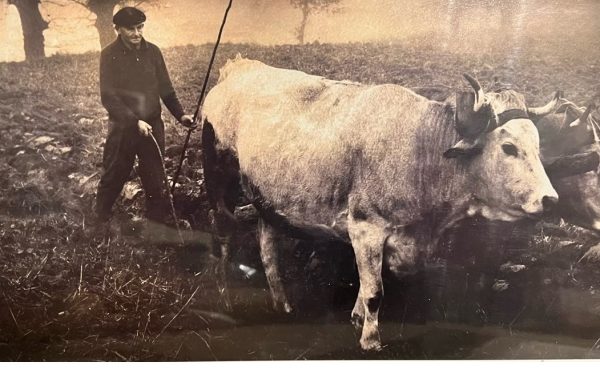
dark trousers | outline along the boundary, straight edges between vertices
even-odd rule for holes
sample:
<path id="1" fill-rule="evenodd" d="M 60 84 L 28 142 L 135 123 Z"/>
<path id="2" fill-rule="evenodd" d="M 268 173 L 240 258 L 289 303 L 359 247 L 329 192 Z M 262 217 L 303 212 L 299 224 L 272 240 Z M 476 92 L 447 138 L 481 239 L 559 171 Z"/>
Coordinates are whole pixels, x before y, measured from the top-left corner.
<path id="1" fill-rule="evenodd" d="M 146 217 L 150 220 L 163 223 L 167 221 L 169 213 L 169 199 L 168 188 L 164 181 L 164 170 L 157 147 L 152 137 L 144 137 L 138 133 L 137 124 L 130 127 L 124 127 L 120 123 L 111 121 L 109 131 L 104 150 L 103 159 L 104 172 L 99 183 L 96 201 L 96 213 L 101 220 L 108 220 L 112 213 L 112 207 L 122 190 L 132 171 L 136 156 L 139 162 L 139 172 L 146 198 Z M 152 134 L 158 144 L 161 153 L 164 153 L 165 140 L 164 135 L 164 123 L 160 117 L 152 121 L 147 121 L 153 128 Z"/>

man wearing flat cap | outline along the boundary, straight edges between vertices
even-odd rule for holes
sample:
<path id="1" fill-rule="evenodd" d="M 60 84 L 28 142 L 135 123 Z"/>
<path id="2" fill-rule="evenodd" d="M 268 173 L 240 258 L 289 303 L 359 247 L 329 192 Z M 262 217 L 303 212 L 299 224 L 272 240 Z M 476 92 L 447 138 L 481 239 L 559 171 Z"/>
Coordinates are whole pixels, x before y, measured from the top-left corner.
<path id="1" fill-rule="evenodd" d="M 124 7 L 114 15 L 113 20 L 118 36 L 116 40 L 101 51 L 100 64 L 100 79 L 101 101 L 109 115 L 109 132 L 104 149 L 103 160 L 104 171 L 98 186 L 95 211 L 102 231 L 107 232 L 113 205 L 130 177 L 137 156 L 139 165 L 138 172 L 142 182 L 146 198 L 146 216 L 148 220 L 162 224 L 169 221 L 170 209 L 168 189 L 164 183 L 164 170 L 161 157 L 165 147 L 164 126 L 161 116 L 160 99 L 178 122 L 187 127 L 193 127 L 192 117 L 185 114 L 173 87 L 160 49 L 143 38 L 143 31 L 146 15 L 135 7 Z"/>

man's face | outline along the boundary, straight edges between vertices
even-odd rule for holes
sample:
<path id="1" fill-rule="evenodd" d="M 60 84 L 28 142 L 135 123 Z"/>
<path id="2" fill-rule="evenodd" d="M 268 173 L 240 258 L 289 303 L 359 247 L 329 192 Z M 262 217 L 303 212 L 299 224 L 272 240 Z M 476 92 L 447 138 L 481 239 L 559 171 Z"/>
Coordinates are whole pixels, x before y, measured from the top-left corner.
<path id="1" fill-rule="evenodd" d="M 139 46 L 142 40 L 143 33 L 144 23 L 140 23 L 129 27 L 121 26 L 116 29 L 118 33 L 125 42 L 135 47 Z"/>

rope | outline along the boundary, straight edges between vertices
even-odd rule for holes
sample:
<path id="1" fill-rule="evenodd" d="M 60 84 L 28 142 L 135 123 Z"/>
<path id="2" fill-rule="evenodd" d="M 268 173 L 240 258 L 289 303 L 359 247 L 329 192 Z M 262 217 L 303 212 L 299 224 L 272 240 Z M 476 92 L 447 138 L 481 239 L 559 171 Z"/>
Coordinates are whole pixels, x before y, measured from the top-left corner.
<path id="1" fill-rule="evenodd" d="M 168 179 L 166 173 L 163 156 L 157 141 L 151 132 L 149 132 L 149 136 L 154 143 L 159 156 L 162 170 L 164 189 L 164 191 L 168 196 L 171 213 L 173 218 L 181 246 L 183 246 L 184 242 L 178 222 L 174 206 L 173 197 L 171 192 L 169 192 L 169 188 Z"/>

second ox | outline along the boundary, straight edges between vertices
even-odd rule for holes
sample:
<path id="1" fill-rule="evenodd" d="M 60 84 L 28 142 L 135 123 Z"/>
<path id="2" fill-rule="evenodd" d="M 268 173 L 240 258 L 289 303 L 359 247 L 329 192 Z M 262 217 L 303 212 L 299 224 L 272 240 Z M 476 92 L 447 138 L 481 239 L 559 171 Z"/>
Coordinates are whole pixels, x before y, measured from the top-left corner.
<path id="1" fill-rule="evenodd" d="M 238 182 L 242 184 L 247 197 L 251 199 L 260 216 L 259 235 L 261 256 L 275 305 L 287 311 L 292 309 L 284 290 L 277 262 L 278 242 L 283 238 L 339 240 L 351 244 L 355 254 L 360 283 L 359 293 L 352 314 L 352 321 L 362 332 L 359 345 L 366 350 L 380 349 L 378 313 L 383 296 L 382 265 L 384 246 L 393 244 L 406 271 L 417 268 L 433 253 L 443 232 L 465 217 L 480 214 L 487 218 L 511 221 L 526 217 L 538 217 L 559 199 L 540 162 L 538 132 L 529 117 L 523 96 L 511 90 L 486 94 L 474 78 L 464 75 L 473 89 L 456 95 L 452 102 L 441 103 L 429 100 L 403 87 L 391 84 L 372 86 L 343 81 L 334 81 L 297 71 L 274 68 L 257 61 L 238 58 L 222 67 L 218 84 L 208 93 L 203 109 L 203 140 L 206 186 L 217 224 L 224 227 L 235 206 Z"/>
<path id="2" fill-rule="evenodd" d="M 548 168 L 565 167 L 574 168 L 574 173 L 568 173 L 564 176 L 554 176 L 552 171 L 548 171 L 552 181 L 560 197 L 560 201 L 556 210 L 559 216 L 566 221 L 593 231 L 600 236 L 600 172 L 598 168 L 598 159 L 600 152 L 600 127 L 596 119 L 591 113 L 594 106 L 590 105 L 585 109 L 579 107 L 571 102 L 564 100 L 555 112 L 540 119 L 536 124 L 540 133 L 542 158 Z M 595 260 L 600 260 L 600 245 L 596 245 L 584 254 L 584 259 Z M 591 170 L 583 173 L 577 173 L 577 166 L 572 163 L 576 159 L 581 163 L 591 165 Z M 566 165 L 559 163 L 564 161 Z"/>

